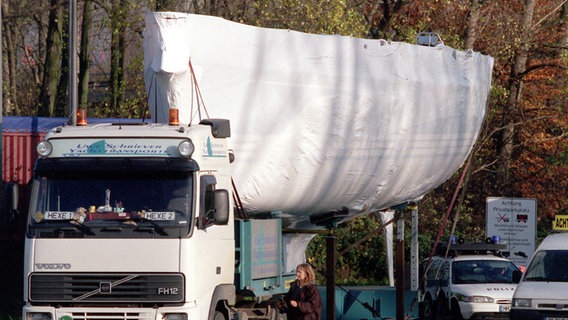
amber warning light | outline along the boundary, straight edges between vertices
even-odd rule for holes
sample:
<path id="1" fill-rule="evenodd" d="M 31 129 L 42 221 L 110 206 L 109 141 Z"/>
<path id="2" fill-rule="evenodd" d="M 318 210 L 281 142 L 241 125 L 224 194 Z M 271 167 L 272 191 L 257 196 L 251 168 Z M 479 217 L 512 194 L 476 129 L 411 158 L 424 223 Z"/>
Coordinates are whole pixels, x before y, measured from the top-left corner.
<path id="1" fill-rule="evenodd" d="M 87 116 L 86 109 L 80 109 L 77 111 L 76 118 L 77 118 L 76 122 L 78 126 L 86 126 L 87 124 Z"/>
<path id="2" fill-rule="evenodd" d="M 177 109 L 169 109 L 169 125 L 179 125 L 179 110 Z"/>

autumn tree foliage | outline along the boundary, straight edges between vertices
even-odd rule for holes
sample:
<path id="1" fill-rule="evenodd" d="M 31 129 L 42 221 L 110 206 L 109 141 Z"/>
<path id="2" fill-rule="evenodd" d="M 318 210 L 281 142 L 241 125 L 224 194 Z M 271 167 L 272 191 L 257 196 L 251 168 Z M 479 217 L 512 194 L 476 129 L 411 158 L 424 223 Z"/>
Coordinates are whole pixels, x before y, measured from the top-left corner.
<path id="1" fill-rule="evenodd" d="M 235 21 L 263 27 L 282 28 L 314 33 L 337 34 L 395 41 L 415 42 L 417 32 L 429 31 L 438 33 L 445 44 L 459 50 L 474 50 L 495 58 L 492 86 L 484 128 L 473 151 L 465 183 L 457 185 L 462 171 L 425 197 L 419 204 L 421 243 L 424 255 L 441 225 L 455 189 L 459 187 L 460 195 L 450 217 L 456 224 L 456 234 L 469 240 L 479 240 L 485 237 L 485 199 L 490 196 L 533 198 L 538 201 L 538 216 L 540 235 L 550 232 L 552 217 L 557 214 L 568 214 L 568 73 L 568 3 L 564 0 L 228 0 L 198 0 L 192 1 L 170 0 L 144 1 L 78 0 L 80 13 L 87 3 L 91 16 L 81 14 L 79 20 L 88 22 L 90 41 L 84 41 L 80 50 L 83 64 L 89 61 L 88 67 L 81 66 L 84 82 L 81 91 L 90 116 L 109 117 L 141 117 L 146 111 L 145 94 L 142 75 L 142 34 L 144 13 L 153 10 L 171 10 L 219 16 Z M 44 0 L 2 0 L 3 97 L 4 115 L 40 115 L 65 116 L 66 110 L 54 96 L 64 57 L 61 40 L 65 36 L 60 14 L 66 15 L 66 1 Z M 341 258 L 346 267 L 341 272 L 349 274 L 354 263 L 380 255 L 379 244 L 370 239 L 356 251 Z M 378 230 L 374 217 L 361 217 L 370 220 L 340 227 L 348 233 L 362 235 Z M 365 277 L 381 282 L 385 278 L 367 271 L 356 271 L 364 276 L 345 276 L 344 281 L 366 282 Z M 344 248 L 355 239 L 345 237 L 337 245 Z M 449 234 L 450 222 L 443 232 Z"/>

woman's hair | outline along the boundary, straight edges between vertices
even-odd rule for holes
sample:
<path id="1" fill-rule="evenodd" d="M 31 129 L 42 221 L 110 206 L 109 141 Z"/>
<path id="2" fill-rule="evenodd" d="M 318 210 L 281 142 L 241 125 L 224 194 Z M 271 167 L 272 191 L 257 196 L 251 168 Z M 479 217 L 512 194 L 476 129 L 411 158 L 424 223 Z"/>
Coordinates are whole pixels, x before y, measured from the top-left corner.
<path id="1" fill-rule="evenodd" d="M 302 286 L 309 284 L 315 284 L 315 273 L 313 269 L 310 264 L 306 263 L 302 263 L 297 266 L 296 270 L 302 270 L 304 271 L 306 275 L 306 279 L 299 284 Z"/>

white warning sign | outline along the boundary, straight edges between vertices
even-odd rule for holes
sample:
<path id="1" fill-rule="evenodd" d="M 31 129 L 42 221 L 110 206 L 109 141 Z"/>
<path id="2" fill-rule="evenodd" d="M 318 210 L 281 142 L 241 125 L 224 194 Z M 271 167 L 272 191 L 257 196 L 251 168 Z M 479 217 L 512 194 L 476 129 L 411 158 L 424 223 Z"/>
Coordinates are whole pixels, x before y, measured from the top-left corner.
<path id="1" fill-rule="evenodd" d="M 530 258 L 535 251 L 536 241 L 536 224 L 537 208 L 535 199 L 520 198 L 488 197 L 487 201 L 486 236 L 491 238 L 495 237 L 499 238 L 500 242 L 508 244 L 509 252 L 509 259 L 519 266 L 527 266 Z"/>

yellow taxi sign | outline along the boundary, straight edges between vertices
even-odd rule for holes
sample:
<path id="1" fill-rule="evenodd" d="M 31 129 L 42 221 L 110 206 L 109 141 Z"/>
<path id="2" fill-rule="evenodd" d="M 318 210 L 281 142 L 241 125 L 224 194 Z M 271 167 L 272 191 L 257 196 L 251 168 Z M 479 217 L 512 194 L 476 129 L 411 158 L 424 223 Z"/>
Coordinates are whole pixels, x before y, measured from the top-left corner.
<path id="1" fill-rule="evenodd" d="M 555 218 L 553 224 L 553 230 L 559 230 L 568 231 L 568 215 L 555 215 Z"/>

